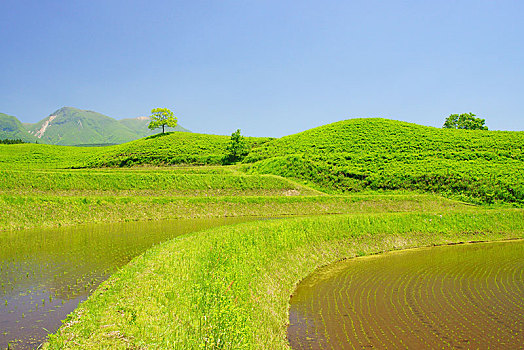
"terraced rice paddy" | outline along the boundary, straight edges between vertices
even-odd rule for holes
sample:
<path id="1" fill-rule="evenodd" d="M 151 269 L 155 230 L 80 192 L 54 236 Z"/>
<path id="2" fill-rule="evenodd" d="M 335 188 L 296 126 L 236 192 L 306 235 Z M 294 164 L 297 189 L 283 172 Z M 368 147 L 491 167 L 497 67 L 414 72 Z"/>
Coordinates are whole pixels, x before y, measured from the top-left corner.
<path id="1" fill-rule="evenodd" d="M 47 333 L 56 331 L 67 314 L 74 310 L 78 303 L 86 299 L 97 286 L 114 272 L 135 257 L 154 245 L 182 234 L 222 225 L 251 220 L 254 218 L 215 218 L 213 219 L 183 219 L 179 220 L 90 225 L 58 229 L 34 230 L 7 232 L 0 232 L 0 348 L 23 349 L 34 349 L 45 339 Z"/>
<path id="2" fill-rule="evenodd" d="M 410 250 L 348 260 L 324 268 L 311 275 L 300 284 L 291 300 L 288 338 L 292 349 L 408 348 L 413 349 L 445 348 L 464 349 L 477 348 L 514 349 L 521 348 L 524 340 L 524 240 L 514 241 L 458 245 Z"/>

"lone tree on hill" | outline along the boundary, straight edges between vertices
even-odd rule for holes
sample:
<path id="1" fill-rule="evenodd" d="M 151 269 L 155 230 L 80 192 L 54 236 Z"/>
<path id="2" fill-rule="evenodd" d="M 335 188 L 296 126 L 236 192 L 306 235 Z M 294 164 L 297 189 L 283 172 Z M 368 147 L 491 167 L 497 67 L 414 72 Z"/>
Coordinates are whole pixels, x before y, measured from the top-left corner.
<path id="1" fill-rule="evenodd" d="M 485 119 L 475 118 L 475 114 L 471 113 L 465 113 L 461 114 L 451 114 L 445 121 L 443 128 L 461 129 L 476 130 L 488 130 L 488 127 L 484 125 L 485 123 Z"/>
<path id="2" fill-rule="evenodd" d="M 176 127 L 177 123 L 177 119 L 169 109 L 165 108 L 156 108 L 151 111 L 152 115 L 150 116 L 151 120 L 150 124 L 148 126 L 149 129 L 153 130 L 157 128 L 162 127 L 162 133 L 166 132 L 165 131 L 165 126 L 172 127 L 172 128 Z"/>
<path id="3" fill-rule="evenodd" d="M 248 154 L 248 150 L 245 141 L 244 137 L 240 134 L 240 129 L 237 129 L 231 136 L 230 140 L 226 148 L 227 152 L 228 152 L 224 160 L 225 164 L 231 164 L 241 160 Z"/>

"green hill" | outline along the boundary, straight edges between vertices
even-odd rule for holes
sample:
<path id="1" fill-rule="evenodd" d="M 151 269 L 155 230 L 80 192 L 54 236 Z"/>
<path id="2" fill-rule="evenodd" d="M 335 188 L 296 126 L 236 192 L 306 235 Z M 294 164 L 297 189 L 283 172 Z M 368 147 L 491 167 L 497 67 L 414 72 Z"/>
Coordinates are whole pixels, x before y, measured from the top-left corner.
<path id="1" fill-rule="evenodd" d="M 87 165 L 92 167 L 111 166 L 127 166 L 145 164 L 163 165 L 182 164 L 221 164 L 222 160 L 226 153 L 226 148 L 230 138 L 229 136 L 202 134 L 184 132 L 159 134 L 127 143 L 106 148 L 88 161 Z M 246 141 L 249 148 L 254 148 L 272 139 L 264 138 L 246 137 Z"/>
<path id="2" fill-rule="evenodd" d="M 38 138 L 40 142 L 48 144 L 65 145 L 111 145 L 124 143 L 153 134 L 147 127 L 148 121 L 141 117 L 133 119 L 125 119 L 120 121 L 96 112 L 87 110 L 82 110 L 71 107 L 63 107 L 37 123 L 25 125 L 30 134 Z M 179 128 L 181 131 L 186 129 Z"/>
<path id="3" fill-rule="evenodd" d="M 419 190 L 439 193 L 477 202 L 491 203 L 500 201 L 524 204 L 524 132 L 440 129 L 386 119 L 371 118 L 345 120 L 274 140 L 252 150 L 244 162 L 251 163 L 250 172 L 267 173 L 308 180 L 326 189 L 345 192 L 366 190 Z"/>
<path id="4" fill-rule="evenodd" d="M 16 117 L 1 113 L 0 114 L 0 140 L 5 139 L 12 139 L 10 140 L 20 139 L 26 142 L 36 142 L 36 137 L 30 135 L 20 121 Z"/>

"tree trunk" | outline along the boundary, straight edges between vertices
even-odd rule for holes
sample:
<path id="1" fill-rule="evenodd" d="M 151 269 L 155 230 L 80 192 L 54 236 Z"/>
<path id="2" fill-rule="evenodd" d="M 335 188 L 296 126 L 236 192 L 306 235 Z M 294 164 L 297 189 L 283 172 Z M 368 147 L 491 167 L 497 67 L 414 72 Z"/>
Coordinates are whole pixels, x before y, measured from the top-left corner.
<path id="1" fill-rule="evenodd" d="M 164 131 L 165 125 L 162 125 L 163 129 L 162 133 L 164 133 Z"/>

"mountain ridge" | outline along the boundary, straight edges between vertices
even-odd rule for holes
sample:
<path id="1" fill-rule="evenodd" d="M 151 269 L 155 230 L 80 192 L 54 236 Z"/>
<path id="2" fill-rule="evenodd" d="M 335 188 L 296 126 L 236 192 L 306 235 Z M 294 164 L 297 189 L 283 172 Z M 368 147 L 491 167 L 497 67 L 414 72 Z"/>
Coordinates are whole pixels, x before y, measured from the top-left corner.
<path id="1" fill-rule="evenodd" d="M 36 142 L 36 138 L 28 133 L 24 126 L 16 117 L 2 113 L 0 113 L 0 139 L 12 139 L 10 140 L 20 139 L 25 142 Z"/>

